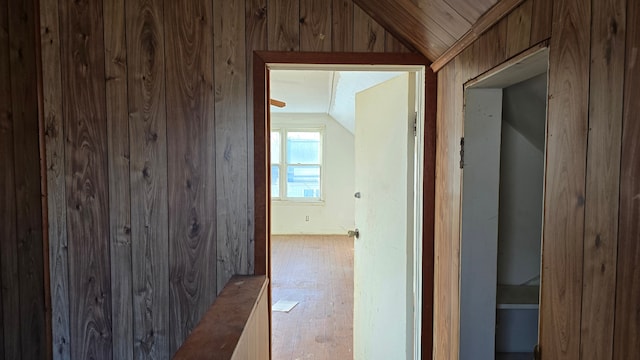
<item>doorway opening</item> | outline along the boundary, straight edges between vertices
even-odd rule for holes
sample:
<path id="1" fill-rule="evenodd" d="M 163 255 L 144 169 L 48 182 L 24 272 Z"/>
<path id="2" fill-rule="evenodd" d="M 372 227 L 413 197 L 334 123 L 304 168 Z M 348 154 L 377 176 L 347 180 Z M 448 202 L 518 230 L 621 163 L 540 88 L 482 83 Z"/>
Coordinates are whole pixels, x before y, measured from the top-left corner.
<path id="1" fill-rule="evenodd" d="M 542 225 L 546 148 L 546 127 L 548 52 L 546 48 L 532 50 L 505 66 L 465 85 L 464 136 L 461 140 L 462 152 L 461 166 L 463 174 L 462 189 L 461 260 L 460 359 L 531 359 L 537 350 L 538 338 L 539 298 L 542 245 Z"/>
<path id="2" fill-rule="evenodd" d="M 407 358 L 412 357 L 424 348 L 431 354 L 431 313 L 433 224 L 433 156 L 435 152 L 435 134 L 426 129 L 434 129 L 435 117 L 425 117 L 425 82 L 430 83 L 430 88 L 434 90 L 435 78 L 429 74 L 427 81 L 425 61 L 421 56 L 403 54 L 395 56 L 387 54 L 366 55 L 366 66 L 352 54 L 293 54 L 261 53 L 254 56 L 254 79 L 256 99 L 254 106 L 255 116 L 255 148 L 256 230 L 256 273 L 263 271 L 271 278 L 271 272 L 274 265 L 271 261 L 272 244 L 270 239 L 273 227 L 271 193 L 284 189 L 280 184 L 276 190 L 272 181 L 271 136 L 273 120 L 267 106 L 267 99 L 271 98 L 268 85 L 272 70 L 304 70 L 359 71 L 412 71 L 419 74 L 418 86 L 413 86 L 420 89 L 420 109 L 417 124 L 420 154 L 426 154 L 415 163 L 418 177 L 415 188 L 411 188 L 412 196 L 414 191 L 420 195 L 412 208 L 412 225 L 411 251 L 414 255 L 410 264 L 405 264 L 411 271 L 410 283 L 405 279 L 400 280 L 411 290 L 407 297 L 411 299 L 411 316 L 407 329 L 411 330 L 411 339 L 405 339 L 405 345 L 411 345 L 407 352 Z M 428 319 L 428 342 L 427 347 L 421 339 L 424 321 L 423 316 Z M 302 195 L 322 198 L 322 186 L 319 186 L 320 192 L 311 189 Z M 295 174 L 285 165 L 280 177 L 286 172 L 286 180 L 294 180 Z M 421 283 L 423 270 L 431 277 L 426 280 L 427 289 Z M 307 214 L 302 214 L 302 222 L 312 222 L 312 217 L 307 221 Z M 324 167 L 328 165 L 315 163 L 303 165 Z M 422 300 L 423 292 L 429 294 L 426 301 Z M 435 92 L 429 94 L 435 101 Z M 413 219 L 414 214 L 418 216 L 418 220 Z M 428 105 L 436 105 L 434 100 Z M 262 80 L 266 86 L 261 88 Z M 280 135 L 287 132 L 280 130 Z M 306 177 L 312 173 L 308 171 Z M 430 219 L 425 223 L 424 219 Z"/>

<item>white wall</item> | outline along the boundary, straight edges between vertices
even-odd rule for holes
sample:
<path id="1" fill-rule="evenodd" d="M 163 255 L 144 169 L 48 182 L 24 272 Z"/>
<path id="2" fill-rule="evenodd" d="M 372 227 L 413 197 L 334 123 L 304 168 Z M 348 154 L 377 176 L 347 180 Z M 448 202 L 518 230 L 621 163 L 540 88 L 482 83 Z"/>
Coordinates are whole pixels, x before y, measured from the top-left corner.
<path id="1" fill-rule="evenodd" d="M 498 283 L 504 285 L 518 285 L 528 282 L 529 286 L 539 284 L 541 249 L 545 133 L 547 73 L 503 89 L 503 115 L 501 147 L 499 233 L 498 238 Z M 498 313 L 498 325 L 496 331 L 496 350 L 507 352 L 531 352 L 538 340 L 538 309 L 522 309 L 512 310 L 500 309 Z"/>
<path id="2" fill-rule="evenodd" d="M 318 203 L 305 203 L 282 201 L 272 201 L 272 234 L 345 234 L 350 229 L 354 229 L 354 136 L 327 114 L 292 114 L 272 113 L 271 122 L 274 127 L 289 125 L 304 127 L 324 127 L 323 158 L 323 201 Z M 305 221 L 308 215 L 309 221 Z"/>
<path id="3" fill-rule="evenodd" d="M 543 173 L 544 159 L 543 152 L 539 150 L 520 133 L 515 130 L 509 123 L 503 121 L 502 136 L 499 228 L 498 243 L 498 283 L 502 285 L 520 285 L 540 275 L 543 184 Z M 539 284 L 539 279 L 530 282 L 531 285 Z"/>
<path id="4" fill-rule="evenodd" d="M 544 164 L 544 143 L 546 108 L 546 73 L 504 89 L 503 94 L 503 115 L 500 178 L 500 200 L 498 254 L 498 283 L 505 285 L 519 285 L 535 277 L 540 274 L 543 190 Z M 537 279 L 529 283 L 533 285 L 540 283 Z"/>

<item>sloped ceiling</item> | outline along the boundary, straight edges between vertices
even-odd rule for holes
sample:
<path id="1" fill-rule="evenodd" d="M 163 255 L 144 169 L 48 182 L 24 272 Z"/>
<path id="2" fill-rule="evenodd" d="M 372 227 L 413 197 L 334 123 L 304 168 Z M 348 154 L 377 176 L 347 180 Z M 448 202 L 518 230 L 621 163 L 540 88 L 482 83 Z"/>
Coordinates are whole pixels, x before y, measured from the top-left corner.
<path id="1" fill-rule="evenodd" d="M 339 71 L 317 70 L 272 70 L 270 74 L 270 94 L 272 98 L 285 102 L 286 106 L 282 108 L 271 106 L 271 113 L 324 113 L 328 114 L 349 131 L 354 134 L 355 126 L 355 94 L 401 74 L 399 72 L 385 71 Z"/>
<path id="2" fill-rule="evenodd" d="M 494 5 L 498 0 L 354 0 L 355 3 L 397 37 L 420 52 L 433 62 L 441 55 L 468 31 L 478 18 Z"/>

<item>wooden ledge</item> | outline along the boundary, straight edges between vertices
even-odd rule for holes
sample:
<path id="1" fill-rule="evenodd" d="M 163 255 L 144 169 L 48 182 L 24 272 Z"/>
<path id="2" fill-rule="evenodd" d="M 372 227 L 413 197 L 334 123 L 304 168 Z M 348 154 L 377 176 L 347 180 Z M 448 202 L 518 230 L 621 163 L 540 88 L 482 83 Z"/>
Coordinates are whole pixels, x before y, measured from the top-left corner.
<path id="1" fill-rule="evenodd" d="M 231 359 L 239 340 L 248 321 L 255 310 L 258 300 L 267 289 L 268 280 L 262 275 L 256 276 L 235 276 L 231 278 L 221 293 L 175 355 L 174 359 L 209 359 L 224 360 Z"/>

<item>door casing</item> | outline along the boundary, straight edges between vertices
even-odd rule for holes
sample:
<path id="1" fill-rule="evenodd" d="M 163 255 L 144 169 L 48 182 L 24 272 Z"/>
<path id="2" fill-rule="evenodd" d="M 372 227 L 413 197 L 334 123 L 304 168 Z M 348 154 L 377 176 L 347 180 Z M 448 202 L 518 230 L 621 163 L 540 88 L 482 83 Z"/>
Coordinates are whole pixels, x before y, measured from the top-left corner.
<path id="1" fill-rule="evenodd" d="M 298 66 L 308 69 L 310 65 L 335 70 L 356 65 L 364 67 L 374 65 L 390 69 L 399 68 L 405 70 L 409 67 L 419 67 L 425 75 L 423 123 L 418 124 L 418 131 L 423 132 L 422 221 L 422 242 L 421 251 L 422 273 L 421 346 L 423 359 L 431 359 L 433 346 L 433 277 L 434 261 L 433 256 L 435 209 L 436 106 L 437 96 L 437 78 L 430 68 L 428 60 L 419 54 L 359 53 L 270 52 L 266 51 L 256 51 L 253 55 L 253 86 L 254 146 L 253 156 L 254 174 L 254 210 L 255 218 L 254 253 L 255 275 L 266 275 L 270 280 L 270 190 L 269 173 L 270 169 L 269 156 L 270 127 L 269 108 L 269 69 L 273 67 L 286 66 L 289 70 Z M 271 289 L 269 285 L 269 303 L 271 300 Z M 271 313 L 268 321 L 271 325 Z"/>

